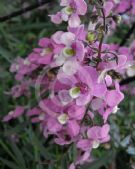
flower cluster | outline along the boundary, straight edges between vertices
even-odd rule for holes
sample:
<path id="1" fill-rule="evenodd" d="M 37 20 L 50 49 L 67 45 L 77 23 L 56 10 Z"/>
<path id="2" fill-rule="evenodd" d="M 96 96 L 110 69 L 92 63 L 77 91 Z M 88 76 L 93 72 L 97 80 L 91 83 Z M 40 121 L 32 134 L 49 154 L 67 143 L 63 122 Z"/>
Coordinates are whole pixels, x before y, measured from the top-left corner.
<path id="1" fill-rule="evenodd" d="M 24 59 L 18 57 L 11 66 L 10 71 L 15 73 L 15 78 L 20 83 L 13 87 L 11 92 L 14 98 L 25 96 L 28 100 L 32 99 L 31 89 L 35 88 L 36 92 L 37 101 L 34 105 L 18 106 L 5 117 L 4 117 L 3 121 L 8 121 L 14 118 L 18 117 L 24 113 L 31 118 L 32 123 L 39 123 L 44 136 L 48 137 L 53 134 L 54 142 L 60 145 L 70 145 L 72 142 L 76 144 L 78 151 L 78 158 L 70 165 L 70 169 L 75 169 L 75 166 L 90 160 L 90 153 L 92 149 L 98 148 L 101 143 L 108 142 L 110 138 L 109 133 L 110 127 L 107 121 L 110 114 L 117 112 L 119 103 L 123 100 L 124 96 L 120 89 L 119 81 L 120 81 L 122 71 L 126 68 L 127 58 L 123 53 L 116 53 L 116 50 L 110 45 L 102 43 L 104 36 L 107 32 L 106 27 L 106 21 L 113 8 L 113 3 L 97 1 L 92 12 L 98 16 L 97 10 L 98 11 L 102 5 L 101 11 L 102 15 L 98 18 L 99 22 L 92 23 L 89 31 L 81 22 L 80 16 L 86 14 L 88 4 L 83 0 L 61 0 L 60 5 L 64 7 L 62 10 L 55 15 L 50 16 L 52 21 L 58 24 L 64 21 L 68 21 L 68 25 L 67 32 L 61 31 L 56 32 L 49 38 L 43 38 L 39 40 L 38 47 L 33 49 L 32 53 L 30 54 Z M 95 119 L 100 117 L 100 123 Z"/>

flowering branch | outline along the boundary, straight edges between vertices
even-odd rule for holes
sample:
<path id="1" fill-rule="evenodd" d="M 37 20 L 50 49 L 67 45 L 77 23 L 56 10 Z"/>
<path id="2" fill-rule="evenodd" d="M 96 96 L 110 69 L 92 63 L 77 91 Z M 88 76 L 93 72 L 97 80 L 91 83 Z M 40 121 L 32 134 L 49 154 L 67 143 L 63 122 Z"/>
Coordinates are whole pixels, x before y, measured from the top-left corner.
<path id="1" fill-rule="evenodd" d="M 0 22 L 4 22 L 13 18 L 19 16 L 23 14 L 31 11 L 38 8 L 39 7 L 43 6 L 45 4 L 50 3 L 50 0 L 43 0 L 41 1 L 39 3 L 39 1 L 34 4 L 27 7 L 23 8 L 20 10 L 14 12 L 8 15 L 1 17 L 0 18 Z"/>
<path id="2" fill-rule="evenodd" d="M 74 143 L 77 149 L 77 156 L 73 162 L 69 167 L 69 169 L 74 169 L 85 162 L 90 161 L 90 153 L 93 149 L 98 148 L 101 144 L 109 141 L 110 137 L 109 133 L 110 127 L 107 123 L 110 114 L 117 112 L 119 103 L 124 99 L 124 95 L 120 90 L 120 84 L 123 85 L 132 81 L 135 78 L 128 80 L 124 80 L 119 84 L 117 80 L 124 76 L 126 72 L 122 71 L 127 67 L 127 57 L 123 54 L 116 53 L 110 44 L 106 44 L 103 42 L 108 30 L 107 24 L 111 18 L 108 18 L 112 13 L 114 7 L 114 3 L 101 0 L 96 0 L 92 1 L 94 6 L 93 15 L 96 16 L 93 21 L 90 21 L 88 30 L 86 27 L 81 21 L 82 16 L 85 16 L 88 10 L 88 5 L 85 0 L 61 0 L 59 5 L 63 8 L 55 14 L 50 15 L 51 21 L 56 24 L 67 22 L 67 31 L 60 30 L 52 34 L 50 38 L 44 37 L 39 40 L 38 47 L 34 48 L 30 54 L 25 59 L 21 58 L 17 58 L 11 66 L 10 71 L 15 74 L 15 77 L 19 84 L 13 87 L 11 93 L 14 98 L 18 98 L 23 95 L 29 100 L 33 98 L 32 92 L 30 91 L 31 87 L 35 86 L 36 92 L 37 103 L 26 109 L 29 105 L 29 101 L 26 106 L 16 106 L 16 108 L 8 113 L 8 115 L 3 118 L 3 121 L 7 122 L 20 116 L 25 112 L 26 115 L 31 118 L 31 123 L 40 123 L 40 128 L 46 138 L 48 138 L 46 142 L 49 143 L 51 139 L 58 145 L 70 145 Z M 29 7 L 22 11 L 11 15 L 7 19 L 17 16 L 19 13 L 23 13 L 31 10 L 37 7 L 37 6 Z M 42 4 L 50 1 L 42 1 Z M 132 28 L 129 34 L 133 32 Z M 43 69 L 49 66 L 49 69 Z M 47 95 L 45 91 L 49 91 Z M 100 117 L 100 121 L 96 120 Z M 3 22 L 6 19 L 2 19 Z"/>

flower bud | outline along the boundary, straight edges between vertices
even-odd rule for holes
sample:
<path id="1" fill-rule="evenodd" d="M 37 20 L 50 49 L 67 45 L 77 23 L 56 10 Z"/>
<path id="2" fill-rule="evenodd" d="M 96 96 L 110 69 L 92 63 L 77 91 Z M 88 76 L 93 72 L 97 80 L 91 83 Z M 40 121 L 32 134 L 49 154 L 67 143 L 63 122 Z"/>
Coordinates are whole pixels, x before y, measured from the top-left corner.
<path id="1" fill-rule="evenodd" d="M 120 15 L 113 15 L 112 17 L 114 21 L 118 24 L 122 23 L 121 22 L 121 18 L 122 19 Z"/>
<path id="2" fill-rule="evenodd" d="M 86 39 L 89 43 L 90 41 L 90 43 L 95 41 L 96 39 L 96 34 L 93 32 L 88 32 Z"/>

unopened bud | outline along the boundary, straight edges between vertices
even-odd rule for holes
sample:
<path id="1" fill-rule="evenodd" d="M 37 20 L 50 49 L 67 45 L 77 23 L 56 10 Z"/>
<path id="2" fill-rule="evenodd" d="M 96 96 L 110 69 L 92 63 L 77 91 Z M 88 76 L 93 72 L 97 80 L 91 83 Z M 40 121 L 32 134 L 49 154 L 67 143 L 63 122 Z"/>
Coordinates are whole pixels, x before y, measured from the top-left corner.
<path id="1" fill-rule="evenodd" d="M 93 32 L 88 32 L 86 39 L 88 42 L 94 42 L 96 39 L 96 34 Z"/>
<path id="2" fill-rule="evenodd" d="M 113 17 L 112 17 L 114 21 L 118 24 L 120 24 L 122 19 L 121 16 L 122 15 L 113 15 Z"/>

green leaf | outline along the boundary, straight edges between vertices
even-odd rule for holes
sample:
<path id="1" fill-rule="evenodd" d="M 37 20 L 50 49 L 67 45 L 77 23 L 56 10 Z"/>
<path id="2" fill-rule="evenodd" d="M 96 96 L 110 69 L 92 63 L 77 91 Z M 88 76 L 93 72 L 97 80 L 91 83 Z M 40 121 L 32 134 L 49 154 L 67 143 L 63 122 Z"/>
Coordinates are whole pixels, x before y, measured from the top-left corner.
<path id="1" fill-rule="evenodd" d="M 21 152 L 15 143 L 11 142 L 10 145 L 12 149 L 12 150 L 14 153 L 18 162 L 22 167 L 23 168 L 25 169 L 26 167 L 25 160 L 24 160 L 22 152 Z"/>
<path id="2" fill-rule="evenodd" d="M 10 58 L 13 58 L 12 54 L 7 50 L 5 49 L 1 46 L 0 47 L 0 54 L 7 62 L 12 63 L 12 59 Z"/>
<path id="3" fill-rule="evenodd" d="M 54 169 L 54 167 L 51 163 L 48 168 L 49 169 Z"/>
<path id="4" fill-rule="evenodd" d="M 18 166 L 14 163 L 5 159 L 0 157 L 0 161 L 11 169 L 19 169 L 19 166 Z"/>
<path id="5" fill-rule="evenodd" d="M 29 123 L 28 121 L 20 123 L 16 126 L 16 127 L 5 130 L 4 135 L 7 136 L 9 136 L 15 133 L 17 133 L 17 134 L 24 130 Z M 0 132 L 0 135 L 4 134 L 3 133 L 4 132 Z"/>
<path id="6" fill-rule="evenodd" d="M 30 140 L 32 141 L 33 146 L 35 150 L 40 152 L 40 153 L 44 158 L 48 160 L 53 159 L 54 159 L 53 153 L 52 155 L 51 153 L 47 151 L 47 147 L 44 146 L 44 140 L 43 140 L 38 137 L 41 137 L 37 134 L 36 136 L 36 132 L 35 134 L 32 129 L 29 131 Z"/>
<path id="7" fill-rule="evenodd" d="M 66 169 L 68 165 L 67 163 L 68 161 L 66 160 L 68 160 L 66 155 L 62 155 L 64 156 L 61 158 L 61 167 L 62 169 Z"/>
<path id="8" fill-rule="evenodd" d="M 24 154 L 26 154 L 26 156 L 30 159 L 28 160 L 33 160 L 34 158 L 33 153 L 28 150 L 28 149 L 24 147 L 23 150 L 24 148 L 23 152 L 24 150 Z"/>
<path id="9" fill-rule="evenodd" d="M 12 159 L 16 161 L 16 159 L 14 155 L 10 150 L 8 146 L 1 140 L 0 139 L 0 144 L 3 148 L 8 154 Z"/>

